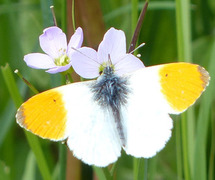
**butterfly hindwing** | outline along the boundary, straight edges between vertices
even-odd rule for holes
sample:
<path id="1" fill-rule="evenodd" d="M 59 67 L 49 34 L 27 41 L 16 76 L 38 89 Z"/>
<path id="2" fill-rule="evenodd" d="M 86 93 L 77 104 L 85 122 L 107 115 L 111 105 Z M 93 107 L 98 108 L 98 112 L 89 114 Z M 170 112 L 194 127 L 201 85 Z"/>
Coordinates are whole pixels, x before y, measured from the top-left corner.
<path id="1" fill-rule="evenodd" d="M 146 158 L 154 156 L 157 152 L 163 148 L 171 136 L 172 121 L 168 114 L 168 105 L 163 97 L 161 93 L 159 93 L 160 89 L 159 78 L 157 74 L 157 68 L 152 68 L 144 68 L 137 71 L 128 75 L 129 81 L 129 88 L 131 92 L 128 97 L 128 101 L 127 106 L 123 109 L 124 119 L 127 130 L 127 143 L 124 148 L 127 154 L 130 154 L 136 157 L 142 157 Z"/>

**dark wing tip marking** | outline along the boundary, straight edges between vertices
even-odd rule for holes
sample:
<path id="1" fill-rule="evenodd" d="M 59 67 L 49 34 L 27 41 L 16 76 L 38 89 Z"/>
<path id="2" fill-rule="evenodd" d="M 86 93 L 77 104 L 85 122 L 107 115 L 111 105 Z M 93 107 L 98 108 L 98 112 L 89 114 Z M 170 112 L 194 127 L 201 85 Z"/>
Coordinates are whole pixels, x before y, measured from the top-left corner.
<path id="1" fill-rule="evenodd" d="M 203 83 L 202 84 L 203 88 L 204 88 L 209 84 L 210 78 L 209 74 L 203 67 L 199 66 L 198 67 L 198 71 L 199 71 L 201 75 L 201 79 Z"/>
<path id="2" fill-rule="evenodd" d="M 19 106 L 21 107 L 18 109 L 15 118 L 16 116 L 16 121 L 21 127 L 25 127 L 24 124 L 25 117 L 23 111 L 24 113 L 24 109 L 23 106 Z"/>

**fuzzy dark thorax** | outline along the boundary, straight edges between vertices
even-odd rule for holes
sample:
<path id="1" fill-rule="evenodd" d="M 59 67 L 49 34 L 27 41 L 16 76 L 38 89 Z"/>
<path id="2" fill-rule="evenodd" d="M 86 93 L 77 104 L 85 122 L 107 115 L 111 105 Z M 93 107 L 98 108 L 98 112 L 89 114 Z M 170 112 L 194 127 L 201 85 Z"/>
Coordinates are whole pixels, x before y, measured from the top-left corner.
<path id="1" fill-rule="evenodd" d="M 104 108 L 109 108 L 112 113 L 115 120 L 115 122 L 117 126 L 117 130 L 119 134 L 122 144 L 123 145 L 125 145 L 126 140 L 125 133 L 124 135 L 122 124 L 121 107 L 127 103 L 127 98 L 129 91 L 128 86 L 128 82 L 127 78 L 117 76 L 113 71 L 112 67 L 108 66 L 104 68 L 104 70 L 102 75 L 98 78 L 96 82 L 92 87 L 92 91 L 94 94 L 94 99 L 98 104 Z"/>

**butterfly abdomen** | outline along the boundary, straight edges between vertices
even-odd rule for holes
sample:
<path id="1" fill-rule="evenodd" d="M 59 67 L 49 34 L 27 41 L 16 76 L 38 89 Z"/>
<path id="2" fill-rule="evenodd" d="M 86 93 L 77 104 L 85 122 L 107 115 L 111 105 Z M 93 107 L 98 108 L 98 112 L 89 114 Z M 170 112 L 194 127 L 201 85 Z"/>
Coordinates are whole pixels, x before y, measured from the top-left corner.
<path id="1" fill-rule="evenodd" d="M 122 145 L 125 145 L 125 141 L 126 141 L 125 135 L 123 131 L 122 123 L 121 110 L 121 106 L 126 104 L 127 102 L 128 94 L 130 91 L 128 87 L 128 79 L 124 77 L 123 78 L 118 76 L 113 73 L 113 69 L 110 67 L 106 67 L 102 76 L 100 76 L 93 86 L 91 88 L 94 95 L 94 99 L 102 108 L 110 110 L 114 118 L 117 128 L 118 133 L 122 143 Z"/>

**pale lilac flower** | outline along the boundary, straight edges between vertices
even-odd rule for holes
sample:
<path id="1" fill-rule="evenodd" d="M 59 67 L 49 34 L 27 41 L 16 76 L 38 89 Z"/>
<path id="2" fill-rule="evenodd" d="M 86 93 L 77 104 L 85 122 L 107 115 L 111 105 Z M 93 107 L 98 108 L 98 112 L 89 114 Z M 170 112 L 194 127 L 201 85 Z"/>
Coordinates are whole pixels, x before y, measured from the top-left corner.
<path id="1" fill-rule="evenodd" d="M 65 33 L 63 33 L 61 29 L 55 26 L 47 28 L 43 31 L 43 34 L 39 37 L 40 45 L 41 49 L 47 54 L 37 53 L 32 53 L 25 56 L 24 55 L 24 60 L 29 67 L 37 69 L 48 69 L 46 72 L 53 74 L 55 73 L 67 71 L 72 65 L 71 63 L 73 60 L 73 56 L 72 56 L 75 50 L 73 49 L 78 49 L 81 47 L 83 40 L 83 32 L 81 28 L 79 27 L 72 36 L 67 46 L 67 41 Z"/>
<path id="2" fill-rule="evenodd" d="M 137 57 L 132 54 L 128 53 L 126 53 L 126 41 L 124 32 L 121 30 L 117 30 L 114 28 L 110 28 L 106 33 L 104 36 L 103 40 L 100 44 L 97 53 L 95 50 L 91 48 L 85 47 L 80 48 L 78 51 L 74 53 L 74 61 L 72 61 L 72 65 L 74 69 L 78 74 L 84 78 L 88 78 L 89 79 L 98 77 L 104 68 L 104 67 L 108 65 L 109 61 L 110 60 L 112 64 L 111 66 L 112 66 L 116 74 L 121 75 L 125 73 L 131 72 L 144 67 L 143 63 Z"/>

